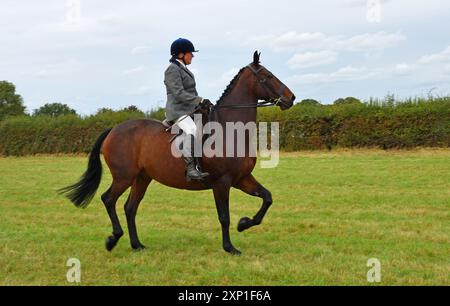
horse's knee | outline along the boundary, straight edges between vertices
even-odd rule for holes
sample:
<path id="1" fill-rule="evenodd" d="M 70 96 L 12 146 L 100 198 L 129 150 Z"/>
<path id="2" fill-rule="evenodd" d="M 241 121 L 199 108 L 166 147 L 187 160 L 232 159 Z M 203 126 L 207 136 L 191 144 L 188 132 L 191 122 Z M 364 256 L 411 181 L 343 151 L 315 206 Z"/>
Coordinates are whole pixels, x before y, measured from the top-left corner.
<path id="1" fill-rule="evenodd" d="M 219 220 L 220 224 L 224 227 L 229 227 L 230 225 L 230 221 L 229 217 L 225 216 L 219 215 Z"/>
<path id="2" fill-rule="evenodd" d="M 229 227 L 230 225 L 230 221 L 228 220 L 220 220 L 219 218 L 220 223 L 222 227 Z"/>

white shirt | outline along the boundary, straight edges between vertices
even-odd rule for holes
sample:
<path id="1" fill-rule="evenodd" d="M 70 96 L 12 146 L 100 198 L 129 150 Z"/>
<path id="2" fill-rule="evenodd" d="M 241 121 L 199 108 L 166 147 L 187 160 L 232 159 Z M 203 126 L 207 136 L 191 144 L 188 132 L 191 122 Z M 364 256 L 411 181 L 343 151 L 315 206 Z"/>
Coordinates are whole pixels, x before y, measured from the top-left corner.
<path id="1" fill-rule="evenodd" d="M 187 67 L 183 61 L 179 59 L 176 59 L 183 67 L 187 69 Z"/>

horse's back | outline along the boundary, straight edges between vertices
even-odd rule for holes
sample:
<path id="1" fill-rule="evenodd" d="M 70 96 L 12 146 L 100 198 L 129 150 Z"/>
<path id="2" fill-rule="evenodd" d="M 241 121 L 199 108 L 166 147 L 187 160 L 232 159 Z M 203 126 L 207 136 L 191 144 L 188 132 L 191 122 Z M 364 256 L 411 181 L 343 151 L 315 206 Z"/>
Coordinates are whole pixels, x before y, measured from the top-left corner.
<path id="1" fill-rule="evenodd" d="M 126 172 L 126 176 L 135 177 L 138 175 L 145 175 L 165 185 L 177 188 L 195 190 L 203 189 L 207 188 L 201 183 L 197 182 L 186 182 L 185 177 L 185 168 L 184 161 L 177 155 L 172 152 L 172 144 L 170 140 L 173 136 L 160 121 L 152 119 L 138 119 L 124 122 L 112 129 L 110 135 L 106 138 L 102 148 L 105 159 L 111 171 L 112 175 L 123 176 Z"/>

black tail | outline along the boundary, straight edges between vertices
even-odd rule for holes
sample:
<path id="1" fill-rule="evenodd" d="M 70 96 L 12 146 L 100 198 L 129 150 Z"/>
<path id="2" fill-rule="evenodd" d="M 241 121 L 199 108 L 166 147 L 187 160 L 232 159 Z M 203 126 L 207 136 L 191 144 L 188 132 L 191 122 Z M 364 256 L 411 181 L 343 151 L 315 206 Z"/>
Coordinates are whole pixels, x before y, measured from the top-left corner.
<path id="1" fill-rule="evenodd" d="M 102 166 L 100 156 L 101 147 L 105 139 L 108 135 L 112 129 L 107 129 L 99 136 L 89 156 L 88 168 L 77 183 L 66 187 L 59 190 L 60 194 L 65 194 L 74 204 L 77 207 L 86 208 L 91 201 L 95 194 L 99 186 L 101 180 L 102 172 Z"/>

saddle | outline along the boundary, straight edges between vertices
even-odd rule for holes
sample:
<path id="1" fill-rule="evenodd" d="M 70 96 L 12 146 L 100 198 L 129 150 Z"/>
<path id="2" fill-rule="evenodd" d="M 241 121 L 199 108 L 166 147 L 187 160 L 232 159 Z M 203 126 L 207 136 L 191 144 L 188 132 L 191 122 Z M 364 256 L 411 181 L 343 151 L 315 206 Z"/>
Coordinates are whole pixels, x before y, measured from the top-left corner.
<path id="1" fill-rule="evenodd" d="M 175 122 L 173 121 L 167 120 L 167 118 L 165 118 L 162 122 L 162 123 L 165 128 L 166 133 L 167 132 L 170 132 L 172 127 L 173 126 Z M 183 134 L 183 130 L 180 129 L 179 132 L 172 137 L 171 138 L 169 141 L 169 143 L 171 143 L 179 136 Z"/>
<path id="2" fill-rule="evenodd" d="M 166 119 L 168 118 L 165 118 L 162 122 L 163 126 L 166 128 L 166 132 L 167 131 L 171 128 L 174 123 L 174 121 L 170 121 Z"/>
<path id="3" fill-rule="evenodd" d="M 209 111 L 205 112 L 198 108 L 196 108 L 190 115 L 194 114 L 192 113 L 202 114 L 203 121 L 203 125 L 204 124 L 211 119 L 212 112 Z M 165 131 L 170 133 L 171 131 L 172 126 L 176 123 L 176 121 L 168 120 L 166 117 L 162 122 L 163 125 L 165 129 Z M 170 139 L 169 143 L 172 143 L 176 138 L 182 134 L 184 132 L 180 129 L 181 130 Z M 211 135 L 204 134 L 203 136 L 202 134 L 202 143 Z"/>

